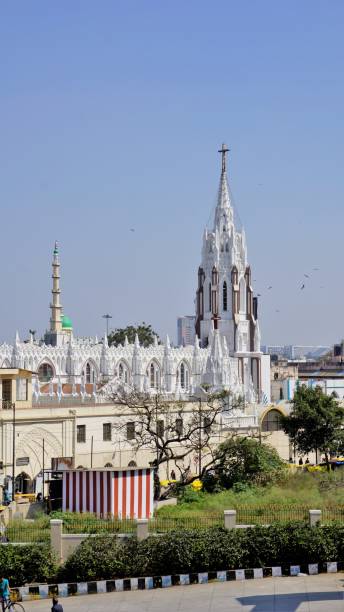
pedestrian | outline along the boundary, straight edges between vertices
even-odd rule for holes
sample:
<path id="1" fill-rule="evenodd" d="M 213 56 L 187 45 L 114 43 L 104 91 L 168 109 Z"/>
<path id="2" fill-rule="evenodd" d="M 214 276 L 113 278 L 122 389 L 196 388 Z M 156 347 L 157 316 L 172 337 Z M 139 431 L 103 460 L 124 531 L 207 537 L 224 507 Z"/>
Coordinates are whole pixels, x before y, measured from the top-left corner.
<path id="1" fill-rule="evenodd" d="M 302 466 L 303 465 L 303 461 L 302 456 L 299 460 L 299 465 Z"/>
<path id="2" fill-rule="evenodd" d="M 174 470 L 172 468 L 171 473 L 171 480 L 176 480 L 176 474 Z"/>
<path id="3" fill-rule="evenodd" d="M 2 610 L 4 612 L 5 605 L 6 603 L 10 598 L 10 593 L 9 580 L 3 576 L 2 577 L 0 581 L 0 595 Z"/>
<path id="4" fill-rule="evenodd" d="M 54 596 L 52 600 L 53 606 L 52 604 L 51 612 L 63 612 L 63 608 L 61 604 L 59 603 L 57 598 L 55 597 Z"/>

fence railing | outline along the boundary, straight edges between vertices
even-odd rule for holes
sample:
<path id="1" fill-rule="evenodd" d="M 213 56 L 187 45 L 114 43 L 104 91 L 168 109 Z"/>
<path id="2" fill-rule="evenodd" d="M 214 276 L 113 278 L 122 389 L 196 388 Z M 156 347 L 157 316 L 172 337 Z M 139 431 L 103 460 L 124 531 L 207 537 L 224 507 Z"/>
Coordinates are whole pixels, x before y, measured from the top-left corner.
<path id="1" fill-rule="evenodd" d="M 50 525 L 43 526 L 40 524 L 35 523 L 35 521 L 29 522 L 22 520 L 9 522 L 7 526 L 2 528 L 0 535 L 0 539 L 2 542 L 23 543 L 43 543 L 50 542 Z"/>
<path id="2" fill-rule="evenodd" d="M 136 530 L 136 521 L 128 519 L 118 519 L 100 518 L 96 517 L 87 517 L 87 519 L 77 518 L 79 519 L 67 518 L 69 519 L 63 518 L 63 532 L 67 534 L 86 534 L 127 533 L 134 533 Z"/>
<path id="3" fill-rule="evenodd" d="M 191 515 L 179 517 L 157 516 L 149 521 L 149 533 L 162 533 L 175 530 L 194 529 L 203 529 L 218 526 L 224 526 L 224 516 L 223 512 L 218 512 L 220 513 L 205 516 Z"/>
<path id="4" fill-rule="evenodd" d="M 250 506 L 238 505 L 232 509 L 236 511 L 235 525 L 266 525 L 276 522 L 283 523 L 295 521 L 309 522 L 310 514 L 309 506 L 285 505 Z M 107 518 L 100 518 L 96 516 L 78 517 L 76 518 L 63 516 L 63 534 L 136 534 L 138 526 L 136 520 Z M 225 527 L 224 511 L 205 515 L 191 514 L 180 516 L 157 516 L 149 520 L 147 526 L 149 533 L 164 533 L 176 530 L 194 530 L 205 529 L 218 526 Z M 29 543 L 41 543 L 50 542 L 50 529 L 49 518 L 46 522 L 41 520 L 31 522 L 23 520 L 10 521 L 6 526 L 2 526 L 0 530 L 0 542 Z M 328 524 L 335 521 L 344 522 L 344 504 L 340 505 L 334 505 L 318 506 L 317 510 L 321 511 L 321 524 Z"/>

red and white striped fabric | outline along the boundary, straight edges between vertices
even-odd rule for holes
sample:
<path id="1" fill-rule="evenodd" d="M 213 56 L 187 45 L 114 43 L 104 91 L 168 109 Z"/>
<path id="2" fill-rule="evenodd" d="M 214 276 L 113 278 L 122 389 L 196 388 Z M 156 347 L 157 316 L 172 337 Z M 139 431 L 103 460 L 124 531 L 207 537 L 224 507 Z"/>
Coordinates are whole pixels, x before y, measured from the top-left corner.
<path id="1" fill-rule="evenodd" d="M 63 511 L 76 512 L 89 512 L 101 515 L 112 515 L 116 517 L 125 519 L 150 518 L 153 514 L 153 471 L 150 467 L 146 469 L 124 470 L 71 470 L 63 473 Z"/>

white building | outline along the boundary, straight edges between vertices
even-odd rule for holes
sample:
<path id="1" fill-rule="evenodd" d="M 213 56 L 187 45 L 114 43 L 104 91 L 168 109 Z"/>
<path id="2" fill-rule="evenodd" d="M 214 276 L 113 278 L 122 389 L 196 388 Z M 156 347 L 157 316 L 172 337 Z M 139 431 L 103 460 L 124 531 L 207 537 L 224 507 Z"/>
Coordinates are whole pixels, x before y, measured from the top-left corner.
<path id="1" fill-rule="evenodd" d="M 195 340 L 195 331 L 196 317 L 193 315 L 187 315 L 182 317 L 178 317 L 177 322 L 177 331 L 178 345 L 180 346 L 193 345 Z"/>
<path id="2" fill-rule="evenodd" d="M 203 383 L 215 389 L 228 388 L 235 394 L 243 395 L 247 403 L 270 402 L 270 357 L 261 353 L 259 325 L 257 315 L 257 298 L 253 297 L 250 268 L 248 264 L 244 231 L 236 230 L 227 181 L 226 162 L 227 149 L 224 145 L 221 150 L 222 166 L 218 199 L 212 231 L 204 230 L 201 266 L 198 272 L 196 336 L 193 345 L 172 348 L 167 336 L 164 346 L 157 343 L 147 348 L 141 347 L 137 337 L 133 345 L 126 341 L 123 346 L 109 348 L 106 336 L 100 343 L 97 338 L 81 339 L 74 336 L 72 324 L 69 318 L 63 314 L 60 298 L 60 264 L 58 247 L 56 243 L 52 261 L 53 279 L 50 326 L 42 341 L 38 342 L 31 336 L 29 342 L 22 342 L 17 334 L 13 345 L 4 344 L 0 345 L 0 367 L 24 368 L 38 373 L 38 377 L 32 386 L 35 399 L 64 395 L 67 384 L 71 395 L 93 396 L 105 399 L 107 394 L 112 394 L 119 383 L 153 394 L 159 392 L 179 398 L 194 395 Z"/>

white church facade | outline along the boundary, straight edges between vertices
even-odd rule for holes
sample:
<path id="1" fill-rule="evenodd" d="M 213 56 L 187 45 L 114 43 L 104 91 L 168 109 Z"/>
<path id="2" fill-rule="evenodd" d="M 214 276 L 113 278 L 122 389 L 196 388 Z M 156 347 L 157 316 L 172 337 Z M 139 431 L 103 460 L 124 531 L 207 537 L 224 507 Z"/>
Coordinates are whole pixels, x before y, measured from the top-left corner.
<path id="1" fill-rule="evenodd" d="M 153 345 L 147 348 L 139 345 L 138 337 L 132 345 L 126 341 L 121 347 L 108 346 L 107 335 L 99 342 L 97 338 L 81 339 L 74 335 L 71 321 L 63 312 L 60 300 L 60 263 L 58 247 L 55 243 L 52 266 L 53 278 L 50 326 L 42 341 L 38 341 L 31 335 L 29 341 L 21 341 L 17 333 L 14 345 L 0 344 L 0 367 L 24 368 L 38 374 L 33 379 L 33 393 L 37 402 L 44 397 L 61 397 L 65 394 L 93 397 L 96 402 L 103 402 L 114 393 L 118 384 L 153 394 L 160 393 L 183 400 L 196 395 L 204 384 L 213 389 L 229 389 L 233 394 L 243 396 L 248 404 L 270 403 L 270 357 L 261 353 L 257 300 L 253 292 L 244 231 L 236 228 L 227 177 L 226 160 L 227 149 L 224 145 L 221 150 L 222 165 L 218 198 L 212 231 L 204 231 L 201 263 L 198 273 L 198 283 L 196 295 L 196 337 L 194 346 L 172 347 L 168 338 L 162 345 L 156 339 Z"/>

